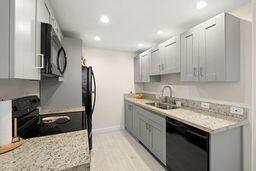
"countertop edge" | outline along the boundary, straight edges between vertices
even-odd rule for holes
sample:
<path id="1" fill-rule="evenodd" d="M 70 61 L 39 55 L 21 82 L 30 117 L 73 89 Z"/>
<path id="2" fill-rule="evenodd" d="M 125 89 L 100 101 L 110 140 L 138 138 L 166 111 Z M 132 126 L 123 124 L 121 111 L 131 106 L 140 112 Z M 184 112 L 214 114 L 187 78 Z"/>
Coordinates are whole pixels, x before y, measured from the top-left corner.
<path id="1" fill-rule="evenodd" d="M 225 126 L 221 128 L 213 130 L 202 126 L 197 124 L 194 124 L 188 121 L 178 118 L 174 116 L 169 115 L 157 109 L 154 109 L 154 107 L 148 106 L 145 105 L 147 104 L 142 104 L 129 99 L 129 98 L 125 97 L 124 100 L 134 104 L 143 108 L 147 110 L 149 110 L 153 112 L 161 115 L 167 117 L 169 117 L 176 120 L 197 128 L 207 132 L 211 134 L 214 134 L 222 132 L 235 128 L 246 125 L 249 123 L 248 119 L 242 120 L 240 122 L 236 122 L 235 124 L 227 126 Z M 143 99 L 146 100 L 149 102 L 154 102 L 153 100 Z M 204 113 L 200 113 L 203 114 L 207 115 L 209 114 Z M 176 109 L 171 109 L 174 110 Z M 188 110 L 187 108 L 186 110 Z M 213 115 L 212 117 L 214 117 Z"/>
<path id="2" fill-rule="evenodd" d="M 40 106 L 39 110 L 39 114 L 42 115 L 57 114 L 68 113 L 83 112 L 85 111 L 85 107 L 83 106 L 79 106 L 81 107 L 75 107 L 59 108 L 54 108 L 52 109 L 42 108 Z"/>

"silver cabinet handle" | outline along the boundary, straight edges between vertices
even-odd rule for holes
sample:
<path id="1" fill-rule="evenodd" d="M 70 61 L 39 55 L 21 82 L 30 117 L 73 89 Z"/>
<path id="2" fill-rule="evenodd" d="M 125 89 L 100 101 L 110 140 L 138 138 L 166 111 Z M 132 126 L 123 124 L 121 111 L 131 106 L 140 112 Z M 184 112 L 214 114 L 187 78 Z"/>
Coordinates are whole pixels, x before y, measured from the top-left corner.
<path id="1" fill-rule="evenodd" d="M 162 71 L 164 71 L 164 64 L 162 64 Z"/>
<path id="2" fill-rule="evenodd" d="M 161 71 L 161 65 L 159 63 L 159 71 Z"/>
<path id="3" fill-rule="evenodd" d="M 41 66 L 35 67 L 39 69 L 43 69 L 44 67 L 44 54 L 37 54 L 37 56 L 39 56 L 41 60 Z"/>
<path id="4" fill-rule="evenodd" d="M 203 77 L 203 67 L 200 67 L 200 76 Z"/>

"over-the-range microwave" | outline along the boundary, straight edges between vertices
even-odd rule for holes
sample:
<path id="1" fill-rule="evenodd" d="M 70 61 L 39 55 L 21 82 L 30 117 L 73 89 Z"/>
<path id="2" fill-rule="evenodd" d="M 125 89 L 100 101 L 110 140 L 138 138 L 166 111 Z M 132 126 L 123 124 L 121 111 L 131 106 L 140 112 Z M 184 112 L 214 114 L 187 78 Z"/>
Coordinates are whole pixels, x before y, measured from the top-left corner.
<path id="1" fill-rule="evenodd" d="M 63 76 L 64 73 L 66 69 L 67 63 L 67 58 L 66 53 L 60 41 L 51 24 L 43 23 L 41 23 L 41 72 L 42 76 L 51 77 L 58 77 Z"/>

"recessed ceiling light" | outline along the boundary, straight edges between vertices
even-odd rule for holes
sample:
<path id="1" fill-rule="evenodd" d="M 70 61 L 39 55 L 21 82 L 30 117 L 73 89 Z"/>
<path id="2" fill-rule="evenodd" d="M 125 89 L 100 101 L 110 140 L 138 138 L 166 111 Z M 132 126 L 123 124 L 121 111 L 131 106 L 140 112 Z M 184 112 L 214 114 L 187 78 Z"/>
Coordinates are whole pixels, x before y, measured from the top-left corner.
<path id="1" fill-rule="evenodd" d="M 102 39 L 98 36 L 96 36 L 95 35 L 94 40 L 99 41 Z"/>
<path id="2" fill-rule="evenodd" d="M 143 45 L 144 44 L 140 43 L 139 42 L 138 47 L 142 47 Z"/>
<path id="3" fill-rule="evenodd" d="M 201 9 L 206 7 L 207 6 L 207 2 L 205 1 L 199 1 L 197 4 L 197 9 Z"/>
<path id="4" fill-rule="evenodd" d="M 102 17 L 101 15 L 101 22 L 104 23 L 109 23 L 110 20 L 108 16 L 103 15 Z"/>
<path id="5" fill-rule="evenodd" d="M 160 30 L 156 33 L 159 35 L 163 34 L 164 32 L 161 30 Z"/>

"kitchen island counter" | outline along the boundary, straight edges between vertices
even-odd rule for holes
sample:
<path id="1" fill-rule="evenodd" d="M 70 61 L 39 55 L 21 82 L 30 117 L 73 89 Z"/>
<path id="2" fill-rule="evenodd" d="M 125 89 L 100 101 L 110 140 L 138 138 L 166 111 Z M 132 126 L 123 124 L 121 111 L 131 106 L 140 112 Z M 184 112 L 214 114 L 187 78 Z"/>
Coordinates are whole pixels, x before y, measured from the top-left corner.
<path id="1" fill-rule="evenodd" d="M 59 134 L 28 139 L 25 140 L 22 146 L 10 152 L 0 155 L 0 171 L 11 170 L 19 171 L 24 170 L 29 170 L 33 171 L 38 170 L 83 170 L 85 171 L 90 170 L 90 155 L 88 145 L 88 136 L 86 130 L 79 131 Z"/>

